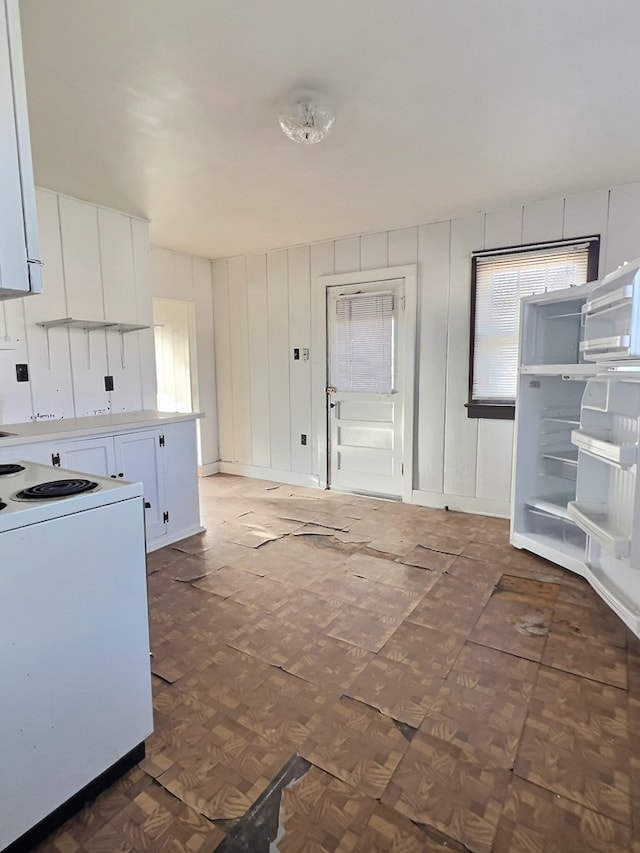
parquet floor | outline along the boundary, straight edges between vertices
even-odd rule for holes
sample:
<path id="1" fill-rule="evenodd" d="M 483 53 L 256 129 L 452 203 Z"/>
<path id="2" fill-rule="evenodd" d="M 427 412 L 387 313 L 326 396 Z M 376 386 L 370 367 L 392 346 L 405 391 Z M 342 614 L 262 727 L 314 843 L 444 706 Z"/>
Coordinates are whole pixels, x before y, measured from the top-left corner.
<path id="1" fill-rule="evenodd" d="M 155 728 L 142 763 L 38 848 L 39 853 L 180 853 L 409 853 L 459 851 L 507 853 L 640 852 L 640 644 L 580 578 L 508 545 L 508 524 L 504 521 L 220 475 L 201 481 L 201 510 L 208 532 L 148 556 Z"/>

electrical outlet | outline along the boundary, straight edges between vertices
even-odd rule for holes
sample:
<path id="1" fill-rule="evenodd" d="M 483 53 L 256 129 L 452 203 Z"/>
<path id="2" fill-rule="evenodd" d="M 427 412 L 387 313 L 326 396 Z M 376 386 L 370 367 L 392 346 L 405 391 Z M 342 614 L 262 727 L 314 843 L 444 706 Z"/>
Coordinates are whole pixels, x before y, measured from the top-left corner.
<path id="1" fill-rule="evenodd" d="M 305 434 L 301 434 L 301 444 L 302 446 L 306 446 L 307 444 L 307 435 Z"/>
<path id="2" fill-rule="evenodd" d="M 294 348 L 293 351 L 293 359 L 295 360 L 299 360 L 300 358 L 300 352 L 299 348 Z"/>
<path id="3" fill-rule="evenodd" d="M 29 378 L 28 365 L 26 364 L 16 364 L 16 378 L 18 382 L 28 382 Z"/>
<path id="4" fill-rule="evenodd" d="M 301 351 L 301 357 L 303 361 L 309 361 L 309 348 L 302 348 Z"/>
<path id="5" fill-rule="evenodd" d="M 113 391 L 114 389 L 114 383 L 113 376 L 104 376 L 105 391 Z"/>

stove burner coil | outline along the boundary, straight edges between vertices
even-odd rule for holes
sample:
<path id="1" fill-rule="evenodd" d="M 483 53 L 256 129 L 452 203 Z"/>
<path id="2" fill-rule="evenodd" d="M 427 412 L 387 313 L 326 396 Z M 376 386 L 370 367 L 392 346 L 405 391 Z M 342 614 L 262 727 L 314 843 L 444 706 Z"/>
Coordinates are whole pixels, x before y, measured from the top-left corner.
<path id="1" fill-rule="evenodd" d="M 83 479 L 61 479 L 63 480 L 50 481 L 34 485 L 26 488 L 16 493 L 15 498 L 19 500 L 45 500 L 61 498 L 75 495 L 94 490 L 99 487 L 97 483 Z"/>
<path id="2" fill-rule="evenodd" d="M 0 476 L 10 475 L 19 473 L 25 470 L 24 466 L 17 464 L 0 464 Z"/>

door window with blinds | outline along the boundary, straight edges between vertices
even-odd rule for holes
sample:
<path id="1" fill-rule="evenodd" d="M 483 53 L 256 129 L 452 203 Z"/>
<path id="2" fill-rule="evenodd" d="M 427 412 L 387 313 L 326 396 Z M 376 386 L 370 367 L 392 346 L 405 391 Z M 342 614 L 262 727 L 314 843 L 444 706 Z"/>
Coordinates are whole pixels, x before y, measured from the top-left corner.
<path id="1" fill-rule="evenodd" d="M 334 382 L 337 391 L 388 394 L 394 390 L 394 295 L 390 292 L 347 294 L 336 299 L 335 336 L 335 359 Z"/>
<path id="2" fill-rule="evenodd" d="M 545 293 L 583 284 L 597 278 L 599 239 L 586 238 L 578 241 L 539 245 L 501 251 L 476 253 L 472 259 L 470 365 L 468 413 L 469 417 L 497 418 L 513 418 L 517 383 L 520 310 L 520 301 L 523 296 Z"/>

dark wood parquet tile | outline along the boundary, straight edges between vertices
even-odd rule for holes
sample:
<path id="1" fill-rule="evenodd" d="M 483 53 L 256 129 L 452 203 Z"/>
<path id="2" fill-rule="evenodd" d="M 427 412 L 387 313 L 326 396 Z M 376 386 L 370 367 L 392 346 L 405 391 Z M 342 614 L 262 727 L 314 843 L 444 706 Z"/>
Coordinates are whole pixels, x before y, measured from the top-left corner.
<path id="1" fill-rule="evenodd" d="M 435 695 L 443 682 L 440 677 L 421 674 L 406 663 L 376 656 L 365 667 L 346 691 L 348 695 L 374 707 L 393 719 L 418 727 L 424 718 L 431 697 Z"/>
<path id="2" fill-rule="evenodd" d="M 382 802 L 414 821 L 432 826 L 464 844 L 475 853 L 487 853 L 491 850 L 507 789 L 510 775 L 507 771 L 478 760 L 472 752 L 418 731 L 408 748 L 382 798 Z"/>
<path id="3" fill-rule="evenodd" d="M 234 718 L 243 725 L 266 740 L 287 749 L 292 753 L 298 750 L 310 737 L 322 720 L 324 713 L 330 710 L 339 697 L 338 691 L 332 692 L 319 687 L 281 670 L 274 669 L 267 678 L 248 694 L 244 703 L 235 708 Z"/>
<path id="4" fill-rule="evenodd" d="M 412 591 L 423 595 L 429 591 L 438 579 L 439 575 L 423 569 L 388 560 L 357 553 L 347 560 L 344 567 L 347 572 L 375 581 L 381 584 L 389 585 Z"/>
<path id="5" fill-rule="evenodd" d="M 92 837 L 119 814 L 141 793 L 149 789 L 153 783 L 151 778 L 139 768 L 134 768 L 67 822 L 44 842 L 36 848 L 39 853 L 69 853 L 83 850 L 89 843 Z"/>
<path id="6" fill-rule="evenodd" d="M 547 641 L 541 661 L 547 666 L 622 688 L 627 688 L 627 655 L 624 649 L 594 640 L 588 640 L 565 631 L 552 629 Z"/>
<path id="7" fill-rule="evenodd" d="M 510 785 L 495 841 L 494 853 L 532 853 L 537 850 L 546 853 L 625 853 L 630 850 L 630 833 L 628 827 L 601 814 L 589 810 L 578 804 L 518 778 L 514 777 Z"/>
<path id="8" fill-rule="evenodd" d="M 447 678 L 447 683 L 480 689 L 489 695 L 498 692 L 515 700 L 525 699 L 529 700 L 532 696 L 539 667 L 538 663 L 467 641 Z"/>
<path id="9" fill-rule="evenodd" d="M 263 614 L 258 611 L 253 611 L 257 616 L 248 625 L 246 629 L 238 631 L 235 636 L 229 636 L 227 640 L 228 644 L 236 649 L 271 665 L 284 667 L 295 653 L 304 649 L 312 636 L 314 632 L 298 624 L 290 623 L 269 614 Z"/>
<path id="10" fill-rule="evenodd" d="M 152 785 L 137 795 L 122 811 L 93 835 L 86 845 L 58 848 L 63 853 L 156 853 L 163 851 L 174 853 L 186 850 L 195 853 L 210 853 L 224 837 L 222 831 L 195 811 L 177 800 L 160 787 Z"/>
<path id="11" fill-rule="evenodd" d="M 363 794 L 360 789 L 348 785 L 317 767 L 312 767 L 303 777 L 285 788 L 282 793 L 276 849 L 281 853 L 327 853 L 355 851 L 358 840 L 365 833 L 376 804 L 374 799 Z"/>
<path id="12" fill-rule="evenodd" d="M 394 633 L 378 654 L 383 657 L 404 662 L 418 673 L 445 677 L 452 667 L 464 644 L 464 637 L 404 621 Z"/>
<path id="13" fill-rule="evenodd" d="M 324 688 L 346 690 L 373 657 L 371 652 L 340 640 L 324 636 L 317 636 L 307 641 L 297 648 L 282 666 L 284 670 Z"/>
<path id="14" fill-rule="evenodd" d="M 471 586 L 461 579 L 443 575 L 428 593 L 422 599 L 406 618 L 408 622 L 443 631 L 448 631 L 467 636 L 476 622 L 493 590 L 493 584 L 487 584 L 483 587 L 477 585 Z"/>
<path id="15" fill-rule="evenodd" d="M 494 586 L 503 574 L 503 567 L 497 564 L 462 556 L 457 556 L 448 569 L 447 574 L 463 581 L 469 585 L 478 588 L 483 591 L 487 585 Z"/>
<path id="16" fill-rule="evenodd" d="M 532 595 L 527 595 L 525 583 L 536 584 L 538 582 L 521 579 L 522 583 L 515 588 L 512 581 L 507 588 L 496 589 L 470 634 L 469 639 L 476 643 L 484 645 L 538 662 L 542 657 L 552 615 L 552 605 L 539 595 L 539 586 L 532 587 Z"/>
<path id="17" fill-rule="evenodd" d="M 402 616 L 383 615 L 364 608 L 352 605 L 344 604 L 339 615 L 324 629 L 327 635 L 373 652 L 379 651 L 402 622 Z"/>
<path id="18" fill-rule="evenodd" d="M 630 783 L 626 693 L 621 690 L 571 675 L 541 668 L 529 711 L 515 767 L 516 775 L 624 824 L 630 823 Z"/>
<path id="19" fill-rule="evenodd" d="M 398 730 L 391 719 L 366 705 L 343 697 L 324 713 L 322 720 L 305 744 L 300 749 L 300 754 L 309 761 L 369 796 L 380 797 L 384 791 L 408 744 L 402 733 Z"/>
<path id="20" fill-rule="evenodd" d="M 628 631 L 626 627 L 616 614 L 597 599 L 586 606 L 574 602 L 558 601 L 555 606 L 551 627 L 551 631 L 593 642 L 599 642 L 626 650 Z"/>
<path id="21" fill-rule="evenodd" d="M 185 748 L 173 758 L 172 765 L 157 777 L 157 781 L 173 795 L 198 812 L 211 820 L 237 818 L 241 817 L 290 757 L 289 752 L 279 745 L 275 746 L 229 717 L 221 717 L 208 729 L 206 737 L 189 748 Z"/>
<path id="22" fill-rule="evenodd" d="M 466 853 L 467 848 L 458 844 L 448 836 L 438 833 L 431 828 L 417 825 L 394 810 L 377 802 L 375 807 L 367 823 L 354 848 L 352 853 L 457 853 Z"/>
<path id="23" fill-rule="evenodd" d="M 495 690 L 490 692 L 477 687 L 469 687 L 447 682 L 441 686 L 435 697 L 429 702 L 420 731 L 472 750 L 478 757 L 498 767 L 512 768 L 519 745 L 529 702 Z"/>

